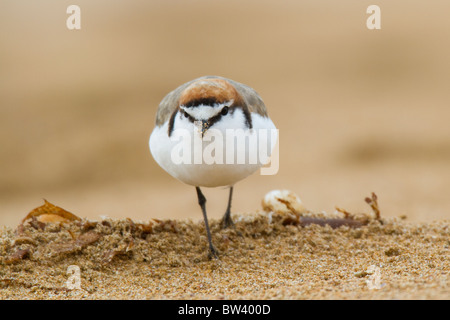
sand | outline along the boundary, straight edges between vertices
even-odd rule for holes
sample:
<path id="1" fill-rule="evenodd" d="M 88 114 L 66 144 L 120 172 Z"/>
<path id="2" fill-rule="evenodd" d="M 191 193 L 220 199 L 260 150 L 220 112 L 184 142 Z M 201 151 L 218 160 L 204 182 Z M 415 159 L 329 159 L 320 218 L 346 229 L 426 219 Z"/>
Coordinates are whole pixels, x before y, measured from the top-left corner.
<path id="1" fill-rule="evenodd" d="M 181 220 L 152 220 L 144 222 L 106 218 L 98 221 L 79 220 L 55 222 L 43 222 L 33 217 L 16 229 L 5 227 L 0 231 L 0 299 L 311 299 L 450 299 L 450 264 L 449 260 L 450 232 L 448 221 L 428 223 L 409 223 L 401 219 L 388 218 L 379 220 L 366 216 L 353 218 L 364 223 L 361 227 L 342 226 L 338 228 L 313 224 L 304 226 L 287 213 L 259 212 L 234 215 L 235 228 L 221 230 L 217 219 L 211 221 L 213 240 L 220 253 L 219 259 L 209 259 L 203 221 Z M 328 218 L 322 214 L 305 213 L 300 218 Z M 80 284 L 78 289 L 74 269 L 79 271 Z"/>

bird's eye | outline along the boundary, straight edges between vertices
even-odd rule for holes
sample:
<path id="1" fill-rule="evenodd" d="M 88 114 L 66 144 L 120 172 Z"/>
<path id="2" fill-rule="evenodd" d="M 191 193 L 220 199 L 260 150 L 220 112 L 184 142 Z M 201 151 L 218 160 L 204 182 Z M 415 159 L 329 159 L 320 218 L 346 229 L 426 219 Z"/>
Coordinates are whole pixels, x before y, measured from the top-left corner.
<path id="1" fill-rule="evenodd" d="M 184 116 L 187 118 L 189 118 L 189 114 L 187 112 L 183 112 Z"/>
<path id="2" fill-rule="evenodd" d="M 228 108 L 226 105 L 223 109 L 222 107 L 221 114 L 223 116 L 224 116 L 228 114 Z"/>

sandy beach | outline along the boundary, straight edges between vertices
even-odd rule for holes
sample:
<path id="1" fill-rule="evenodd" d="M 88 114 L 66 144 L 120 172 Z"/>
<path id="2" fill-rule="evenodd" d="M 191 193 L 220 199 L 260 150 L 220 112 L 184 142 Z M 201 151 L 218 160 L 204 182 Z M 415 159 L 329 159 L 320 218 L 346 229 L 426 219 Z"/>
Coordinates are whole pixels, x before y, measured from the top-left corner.
<path id="1" fill-rule="evenodd" d="M 410 223 L 397 219 L 378 219 L 365 215 L 352 218 L 357 225 L 335 227 L 301 223 L 313 219 L 325 220 L 331 218 L 320 214 L 307 213 L 295 218 L 285 212 L 261 212 L 235 216 L 236 228 L 221 230 L 217 220 L 212 221 L 213 240 L 220 253 L 219 259 L 209 258 L 203 221 L 181 220 L 153 220 L 145 222 L 135 222 L 130 219 L 119 220 L 107 219 L 99 221 L 78 220 L 55 222 L 43 222 L 34 217 L 16 229 L 4 228 L 0 234 L 0 299 L 401 299 L 450 299 L 450 231 L 448 222 L 422 224 Z"/>

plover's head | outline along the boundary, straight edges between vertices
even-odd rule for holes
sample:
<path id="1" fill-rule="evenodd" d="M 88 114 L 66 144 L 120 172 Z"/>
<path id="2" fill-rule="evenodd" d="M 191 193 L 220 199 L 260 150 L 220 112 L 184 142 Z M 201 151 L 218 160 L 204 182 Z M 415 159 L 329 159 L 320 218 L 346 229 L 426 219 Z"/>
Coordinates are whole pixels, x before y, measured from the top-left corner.
<path id="1" fill-rule="evenodd" d="M 177 120 L 181 127 L 186 127 L 193 124 L 197 127 L 203 137 L 209 128 L 251 128 L 251 116 L 248 110 L 246 103 L 241 95 L 232 84 L 224 79 L 206 78 L 194 82 L 184 89 L 180 96 L 178 104 L 179 108 L 176 116 L 180 117 Z M 171 127 L 168 132 L 175 128 Z"/>

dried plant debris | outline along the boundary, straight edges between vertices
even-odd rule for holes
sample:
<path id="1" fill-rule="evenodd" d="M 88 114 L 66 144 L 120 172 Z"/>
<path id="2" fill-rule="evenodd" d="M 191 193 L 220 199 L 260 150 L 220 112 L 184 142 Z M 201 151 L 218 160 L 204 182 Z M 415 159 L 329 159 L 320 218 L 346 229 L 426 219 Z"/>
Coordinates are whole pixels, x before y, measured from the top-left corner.
<path id="1" fill-rule="evenodd" d="M 48 251 L 49 249 L 50 256 L 54 256 L 67 253 L 71 253 L 76 252 L 81 250 L 87 246 L 94 243 L 101 238 L 101 234 L 93 231 L 90 231 L 80 235 L 75 239 L 69 241 L 59 242 L 52 243 L 47 246 Z"/>
<path id="2" fill-rule="evenodd" d="M 135 245 L 134 239 L 131 237 L 129 237 L 128 242 L 127 244 L 122 244 L 116 248 L 107 251 L 104 255 L 101 260 L 102 265 L 108 264 L 117 256 L 124 256 L 128 254 L 128 253 L 132 251 Z"/>
<path id="3" fill-rule="evenodd" d="M 17 248 L 15 252 L 13 253 L 5 260 L 5 264 L 9 264 L 16 263 L 20 261 L 29 257 L 30 253 L 30 249 L 25 249 Z"/>
<path id="4" fill-rule="evenodd" d="M 145 248 L 149 239 L 153 239 L 156 234 L 167 232 L 181 238 L 193 232 L 192 227 L 187 228 L 185 223 L 173 220 L 160 220 L 154 219 L 148 222 L 136 222 L 129 218 L 117 221 L 106 218 L 100 221 L 91 221 L 80 218 L 72 213 L 45 200 L 44 205 L 33 210 L 25 217 L 15 231 L 15 237 L 8 247 L 8 254 L 0 262 L 7 264 L 16 264 L 23 260 L 30 260 L 63 259 L 70 255 L 77 254 L 94 247 L 99 247 L 93 259 L 101 265 L 106 265 L 113 262 L 118 257 L 129 258 L 136 254 L 141 254 L 141 259 L 151 261 L 152 257 L 148 252 L 143 254 L 135 249 L 141 245 Z M 334 229 L 343 226 L 351 228 L 359 228 L 369 223 L 372 219 L 366 215 L 357 216 L 341 208 L 336 208 L 344 217 L 331 217 L 321 216 L 308 211 L 297 195 L 290 191 L 284 190 L 280 191 L 276 190 L 267 194 L 263 200 L 263 207 L 267 214 L 264 218 L 265 223 L 251 221 L 253 231 L 246 230 L 249 226 L 242 225 L 237 229 L 221 235 L 226 241 L 222 242 L 226 250 L 231 243 L 236 242 L 235 236 L 249 235 L 253 237 L 258 234 L 269 235 L 274 225 L 304 227 L 309 225 L 328 226 Z M 373 193 L 371 198 L 366 199 L 374 212 L 376 220 L 381 220 L 376 195 Z M 199 223 L 196 231 L 198 246 L 203 246 L 199 240 L 204 233 L 203 224 Z M 58 217 L 62 219 L 40 219 L 43 215 Z M 157 248 L 162 252 L 166 250 L 163 245 Z M 182 251 L 183 243 L 179 243 Z"/>
<path id="5" fill-rule="evenodd" d="M 103 238 L 109 243 L 97 256 L 97 262 L 103 265 L 110 263 L 117 257 L 130 257 L 134 252 L 139 241 L 146 241 L 148 237 L 156 233 L 165 232 L 176 234 L 189 231 L 178 222 L 174 220 L 162 220 L 154 219 L 148 222 L 136 222 L 129 218 L 121 221 L 106 219 L 99 221 L 90 221 L 82 218 L 45 200 L 44 205 L 32 210 L 22 221 L 15 231 L 15 237 L 9 247 L 8 254 L 2 261 L 7 264 L 12 264 L 28 259 L 35 260 L 56 258 L 78 253 L 95 244 Z M 264 198 L 262 204 L 266 214 L 267 222 L 256 227 L 259 231 L 252 234 L 270 234 L 272 228 L 268 225 L 279 224 L 285 227 L 289 225 L 303 227 L 310 225 L 329 226 L 334 229 L 343 226 L 351 228 L 359 228 L 374 220 L 367 215 L 357 216 L 343 209 L 337 207 L 336 210 L 344 215 L 344 217 L 333 217 L 321 216 L 307 210 L 297 195 L 287 190 L 275 190 L 268 193 Z M 381 221 L 379 208 L 376 196 L 373 192 L 371 198 L 366 198 L 366 202 L 370 205 L 375 214 L 375 221 Z M 249 234 L 243 227 L 235 231 L 236 235 Z M 226 244 L 233 240 L 233 235 L 228 234 L 224 236 L 227 240 Z M 203 234 L 203 230 L 198 230 L 199 237 Z M 200 223 L 199 228 L 204 227 Z M 46 219 L 41 219 L 44 215 Z"/>
<path id="6" fill-rule="evenodd" d="M 44 205 L 34 209 L 25 217 L 15 230 L 13 240 L 4 247 L 4 257 L 0 257 L 0 264 L 15 264 L 24 260 L 43 261 L 68 257 L 68 255 L 80 253 L 103 238 L 108 239 L 104 242 L 109 243 L 99 255 L 97 261 L 106 264 L 112 261 L 114 257 L 128 254 L 132 252 L 136 239 L 144 239 L 155 231 L 163 231 L 177 232 L 177 222 L 170 220 L 166 221 L 154 220 L 147 222 L 135 222 L 128 218 L 124 221 L 115 221 L 106 218 L 100 221 L 93 221 L 82 219 L 74 214 L 45 200 Z M 112 237 L 115 241 L 110 241 Z"/>
<path id="7" fill-rule="evenodd" d="M 284 190 L 273 190 L 264 197 L 262 204 L 264 211 L 271 214 L 271 219 L 276 218 L 272 215 L 275 214 L 281 216 L 283 226 L 284 225 L 297 225 L 302 227 L 313 224 L 323 226 L 328 225 L 333 229 L 345 226 L 352 228 L 358 228 L 368 224 L 371 220 L 375 220 L 366 214 L 361 216 L 357 216 L 342 208 L 336 207 L 337 211 L 345 215 L 343 218 L 316 217 L 313 213 L 306 210 L 299 197 L 290 191 Z M 375 214 L 375 219 L 381 222 L 380 212 L 378 207 L 377 196 L 372 192 L 372 197 L 364 199 L 371 207 Z"/>
<path id="8" fill-rule="evenodd" d="M 79 221 L 82 219 L 75 215 L 70 212 L 65 210 L 60 207 L 56 206 L 44 199 L 45 204 L 32 210 L 22 221 L 22 224 L 29 219 L 34 217 L 38 218 L 38 221 L 43 222 L 54 222 L 75 221 Z"/>
<path id="9" fill-rule="evenodd" d="M 412 292 L 408 297 L 425 298 L 431 296 L 448 298 L 449 268 L 448 256 L 450 243 L 448 222 L 413 224 L 394 218 L 383 218 L 383 224 L 377 214 L 356 214 L 340 208 L 334 215 L 311 212 L 305 209 L 298 212 L 301 202 L 291 195 L 288 199 L 281 196 L 271 211 L 234 215 L 235 228 L 222 229 L 219 220 L 210 221 L 214 242 L 221 255 L 218 261 L 209 260 L 206 251 L 207 243 L 204 224 L 200 216 L 197 221 L 185 220 L 152 220 L 145 222 L 123 219 L 101 218 L 98 222 L 82 219 L 52 222 L 38 220 L 38 216 L 32 216 L 14 230 L 7 228 L 0 229 L 0 299 L 234 299 L 246 299 L 377 298 L 401 298 Z M 73 274 L 67 271 L 74 266 L 79 268 L 81 277 L 80 290 L 67 285 Z M 381 274 L 381 282 L 377 282 L 372 266 L 376 266 Z M 377 197 L 372 195 L 371 202 L 378 209 Z M 375 285 L 369 289 L 367 280 Z"/>
<path id="10" fill-rule="evenodd" d="M 372 192 L 371 197 L 366 197 L 365 200 L 370 206 L 372 209 L 375 215 L 375 217 L 377 220 L 381 220 L 381 217 L 379 208 L 377 200 L 378 200 L 376 194 Z"/>
<path id="11" fill-rule="evenodd" d="M 98 240 L 101 235 L 94 232 L 84 232 L 84 230 L 80 230 L 79 234 L 75 234 L 69 227 L 65 228 L 62 224 L 73 223 L 77 226 L 84 226 L 81 218 L 60 207 L 56 206 L 44 199 L 44 205 L 34 209 L 24 218 L 15 231 L 16 236 L 13 241 L 11 246 L 15 251 L 3 261 L 7 264 L 16 263 L 25 259 L 40 258 L 40 253 L 46 251 L 48 256 L 52 256 L 79 251 Z M 42 232 L 47 231 L 54 234 L 55 241 L 45 242 L 42 238 Z M 59 237 L 57 234 L 63 232 L 70 237 Z"/>

